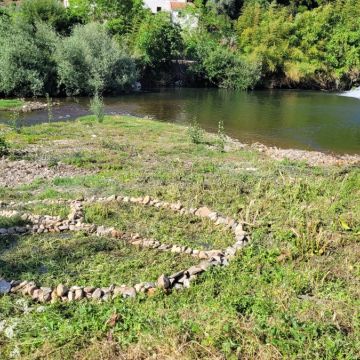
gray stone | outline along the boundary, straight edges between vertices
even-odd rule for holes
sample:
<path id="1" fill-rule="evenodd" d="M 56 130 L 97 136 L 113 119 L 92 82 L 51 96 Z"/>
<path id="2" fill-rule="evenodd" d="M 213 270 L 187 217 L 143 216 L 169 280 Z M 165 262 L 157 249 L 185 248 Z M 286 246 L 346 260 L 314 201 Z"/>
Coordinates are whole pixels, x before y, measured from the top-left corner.
<path id="1" fill-rule="evenodd" d="M 145 291 L 150 289 L 151 288 L 155 288 L 155 284 L 152 282 L 147 282 L 145 283 L 144 284 L 144 289 Z"/>
<path id="2" fill-rule="evenodd" d="M 143 200 L 143 204 L 145 205 L 149 204 L 149 203 L 151 200 L 150 196 L 145 196 Z"/>
<path id="3" fill-rule="evenodd" d="M 51 296 L 52 290 L 51 288 L 43 287 L 41 287 L 40 290 L 41 290 L 40 294 L 39 299 L 41 302 L 47 302 L 51 300 Z"/>
<path id="4" fill-rule="evenodd" d="M 204 217 L 208 217 L 212 212 L 209 208 L 205 207 L 202 207 L 198 209 L 195 213 L 196 216 Z"/>
<path id="5" fill-rule="evenodd" d="M 75 291 L 69 291 L 68 294 L 68 298 L 69 302 L 71 302 L 75 300 Z"/>
<path id="6" fill-rule="evenodd" d="M 185 280 L 184 278 L 183 284 L 184 289 L 185 288 L 189 288 L 190 286 L 190 279 L 186 278 Z"/>
<path id="7" fill-rule="evenodd" d="M 86 294 L 92 294 L 94 292 L 95 288 L 96 287 L 87 286 L 89 287 L 84 287 L 84 289 L 83 289 Z"/>
<path id="8" fill-rule="evenodd" d="M 211 212 L 208 216 L 210 220 L 215 221 L 218 219 L 218 216 L 216 212 Z"/>
<path id="9" fill-rule="evenodd" d="M 230 256 L 234 256 L 236 253 L 236 249 L 233 247 L 227 247 L 225 251 L 226 255 Z"/>
<path id="10" fill-rule="evenodd" d="M 181 247 L 182 246 L 173 245 L 171 249 L 171 252 L 174 253 L 180 253 L 182 252 Z"/>
<path id="11" fill-rule="evenodd" d="M 102 290 L 98 288 L 92 293 L 92 298 L 96 300 L 98 300 L 102 297 L 103 293 L 102 295 Z"/>
<path id="12" fill-rule="evenodd" d="M 40 289 L 36 289 L 33 291 L 32 298 L 32 299 L 38 301 L 40 298 L 40 294 L 41 296 L 42 290 Z"/>
<path id="13" fill-rule="evenodd" d="M 7 294 L 10 292 L 11 288 L 11 284 L 5 280 L 0 280 L 0 295 Z"/>
<path id="14" fill-rule="evenodd" d="M 242 224 L 238 224 L 235 229 L 234 231 L 236 236 L 242 235 L 246 235 L 247 234 L 243 229 Z"/>
<path id="15" fill-rule="evenodd" d="M 82 289 L 81 288 L 76 290 L 75 291 L 75 298 L 73 298 L 77 301 L 83 299 L 84 295 L 84 293 Z"/>
<path id="16" fill-rule="evenodd" d="M 136 292 L 140 292 L 144 287 L 144 283 L 141 283 L 134 285 L 134 287 L 136 291 Z"/>
<path id="17" fill-rule="evenodd" d="M 189 275 L 190 276 L 198 274 L 203 272 L 204 270 L 204 269 L 198 266 L 194 266 L 190 267 L 187 271 L 187 272 Z"/>
<path id="18" fill-rule="evenodd" d="M 165 275 L 163 274 L 158 278 L 157 283 L 157 287 L 164 289 L 168 289 L 170 286 L 170 281 L 168 277 Z"/>
<path id="19" fill-rule="evenodd" d="M 56 289 L 56 292 L 58 297 L 62 297 L 64 296 L 68 293 L 68 289 L 65 285 L 61 284 L 59 284 Z"/>
<path id="20" fill-rule="evenodd" d="M 111 294 L 109 293 L 107 293 L 103 295 L 101 299 L 103 301 L 109 301 L 111 297 Z"/>
<path id="21" fill-rule="evenodd" d="M 178 272 L 173 274 L 169 276 L 170 280 L 171 278 L 176 280 L 180 278 L 184 275 L 184 271 L 180 271 Z"/>
<path id="22" fill-rule="evenodd" d="M 128 298 L 128 297 L 132 298 L 136 297 L 136 292 L 135 288 L 131 287 L 126 287 L 123 292 L 123 296 L 124 298 Z"/>
<path id="23" fill-rule="evenodd" d="M 172 246 L 167 244 L 162 244 L 156 249 L 163 251 L 170 249 Z"/>
<path id="24" fill-rule="evenodd" d="M 218 217 L 215 223 L 217 225 L 223 225 L 227 224 L 227 219 L 223 217 Z"/>

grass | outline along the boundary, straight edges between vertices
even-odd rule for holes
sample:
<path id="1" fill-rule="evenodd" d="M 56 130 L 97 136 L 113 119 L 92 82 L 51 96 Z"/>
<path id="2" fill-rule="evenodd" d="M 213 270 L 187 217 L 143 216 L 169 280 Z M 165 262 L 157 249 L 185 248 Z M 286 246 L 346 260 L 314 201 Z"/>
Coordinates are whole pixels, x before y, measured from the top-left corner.
<path id="1" fill-rule="evenodd" d="M 9 237 L 3 239 L 0 250 L 7 255 L 2 257 L 1 266 L 3 274 L 8 278 L 20 278 L 26 280 L 33 280 L 45 286 L 55 286 L 60 283 L 71 285 L 104 287 L 114 284 L 119 285 L 123 284 L 132 285 L 141 282 L 151 281 L 155 282 L 162 273 L 170 274 L 185 269 L 198 262 L 194 258 L 187 256 L 182 256 L 151 250 L 140 250 L 135 247 L 126 245 L 123 241 L 112 239 L 87 236 L 80 234 L 63 234 L 53 235 L 45 236 L 27 236 L 19 238 Z"/>
<path id="2" fill-rule="evenodd" d="M 19 108 L 25 104 L 26 103 L 22 100 L 18 99 L 0 99 L 0 112 L 1 110 L 3 111 L 14 110 Z"/>
<path id="3" fill-rule="evenodd" d="M 252 239 L 252 243 L 225 268 L 213 269 L 197 279 L 192 288 L 170 294 L 158 292 L 150 298 L 144 296 L 128 301 L 120 299 L 102 304 L 86 302 L 40 306 L 20 297 L 6 296 L 0 298 L 0 358 L 6 359 L 17 353 L 24 359 L 269 359 L 360 359 L 360 265 L 360 169 L 356 167 L 309 167 L 304 162 L 276 161 L 250 149 L 218 151 L 216 135 L 204 134 L 204 143 L 192 144 L 185 128 L 174 125 L 126 117 L 108 117 L 100 124 L 87 117 L 76 122 L 44 124 L 22 129 L 22 134 L 8 133 L 7 138 L 15 148 L 27 149 L 29 140 L 39 149 L 32 160 L 45 159 L 50 165 L 55 160 L 98 171 L 92 175 L 50 179 L 12 188 L 0 188 L 0 196 L 4 201 L 52 198 L 72 199 L 81 196 L 105 196 L 118 193 L 136 196 L 147 194 L 168 201 L 180 201 L 188 207 L 206 205 L 217 211 L 245 222 Z M 67 282 L 102 284 L 114 282 L 132 283 L 144 279 L 154 280 L 158 275 L 181 267 L 194 259 L 146 250 L 138 251 L 115 240 L 79 235 L 66 237 L 36 236 L 2 239 L 0 246 L 0 272 L 20 278 L 33 278 L 48 284 Z M 141 233 L 163 241 L 215 248 L 226 246 L 231 239 L 226 232 L 208 222 L 136 205 L 92 205 L 85 208 L 87 220 Z M 67 216 L 67 207 L 34 205 L 27 210 L 38 213 Z M 115 313 L 118 320 L 110 326 L 108 321 Z"/>
<path id="4" fill-rule="evenodd" d="M 228 230 L 216 227 L 210 220 L 202 220 L 194 216 L 180 216 L 164 210 L 158 210 L 141 206 L 113 203 L 111 204 L 92 204 L 85 209 L 85 218 L 86 222 L 115 227 L 116 229 L 141 234 L 146 237 L 155 239 L 163 243 L 184 245 L 197 249 L 223 249 L 234 243 L 234 238 L 232 233 Z"/>

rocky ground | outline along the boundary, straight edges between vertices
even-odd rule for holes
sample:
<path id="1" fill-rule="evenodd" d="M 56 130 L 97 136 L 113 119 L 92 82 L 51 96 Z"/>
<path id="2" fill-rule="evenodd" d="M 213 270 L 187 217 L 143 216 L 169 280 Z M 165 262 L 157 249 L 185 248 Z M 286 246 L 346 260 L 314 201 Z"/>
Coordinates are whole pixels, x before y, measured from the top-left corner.
<path id="1" fill-rule="evenodd" d="M 243 149 L 249 147 L 258 151 L 270 157 L 275 160 L 286 160 L 303 162 L 311 166 L 354 166 L 360 165 L 360 154 L 348 155 L 337 155 L 323 152 L 293 149 L 283 149 L 275 147 L 270 147 L 259 143 L 255 143 L 250 145 L 242 143 L 227 136 L 228 149 L 235 148 Z"/>
<path id="2" fill-rule="evenodd" d="M 84 169 L 60 163 L 55 164 L 49 168 L 48 164 L 36 161 L 18 160 L 10 160 L 3 157 L 0 161 L 0 187 L 14 187 L 25 184 L 29 184 L 38 179 L 45 180 L 50 180 L 59 177 L 65 177 L 89 174 L 90 172 Z"/>

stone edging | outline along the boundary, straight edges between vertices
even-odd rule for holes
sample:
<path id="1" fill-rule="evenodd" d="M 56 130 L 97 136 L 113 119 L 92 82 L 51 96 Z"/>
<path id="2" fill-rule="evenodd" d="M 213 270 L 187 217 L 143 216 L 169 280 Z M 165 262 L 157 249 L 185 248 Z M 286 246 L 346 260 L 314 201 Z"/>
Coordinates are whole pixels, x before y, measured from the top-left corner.
<path id="1" fill-rule="evenodd" d="M 133 197 L 117 195 L 107 197 L 83 199 L 73 201 L 67 200 L 45 200 L 5 204 L 1 202 L 0 207 L 9 209 L 0 211 L 0 216 L 7 217 L 20 216 L 22 220 L 29 222 L 26 226 L 20 226 L 5 228 L 0 228 L 0 236 L 16 234 L 21 235 L 32 233 L 56 233 L 68 231 L 81 231 L 99 236 L 107 236 L 123 240 L 130 245 L 193 256 L 202 260 L 199 264 L 178 272 L 169 276 L 161 274 L 156 283 L 150 282 L 140 283 L 133 286 L 120 285 L 122 286 L 111 285 L 105 288 L 97 288 L 90 286 L 83 287 L 75 286 L 68 287 L 62 284 L 54 288 L 46 287 L 39 287 L 34 281 L 6 280 L 0 278 L 0 294 L 14 293 L 24 295 L 31 296 L 33 300 L 41 302 L 70 301 L 86 299 L 100 300 L 104 301 L 121 296 L 125 298 L 134 297 L 140 292 L 151 294 L 158 288 L 168 291 L 175 289 L 188 288 L 192 280 L 212 266 L 226 266 L 239 250 L 249 243 L 249 236 L 243 229 L 242 224 L 231 218 L 222 216 L 206 207 L 194 208 L 185 208 L 180 202 L 171 203 L 152 198 L 148 196 L 142 197 Z M 217 225 L 225 227 L 233 232 L 235 239 L 235 243 L 223 250 L 200 250 L 178 245 L 163 244 L 156 240 L 142 237 L 138 234 L 127 233 L 119 231 L 112 227 L 107 227 L 84 223 L 84 213 L 83 208 L 84 204 L 99 203 L 110 203 L 108 202 L 131 203 L 166 209 L 182 215 L 192 215 L 204 218 L 208 218 Z M 68 203 L 70 207 L 70 213 L 67 220 L 59 217 L 34 215 L 20 212 L 11 208 L 35 203 L 50 204 L 60 204 Z"/>

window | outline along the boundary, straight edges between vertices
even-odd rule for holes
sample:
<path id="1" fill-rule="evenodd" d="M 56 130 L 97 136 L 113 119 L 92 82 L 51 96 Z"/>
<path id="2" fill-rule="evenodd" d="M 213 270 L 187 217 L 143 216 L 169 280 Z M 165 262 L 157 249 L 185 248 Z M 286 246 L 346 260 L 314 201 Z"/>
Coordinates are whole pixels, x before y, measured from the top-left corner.
<path id="1" fill-rule="evenodd" d="M 163 9 L 161 7 L 157 7 L 157 12 L 159 12 Z"/>

